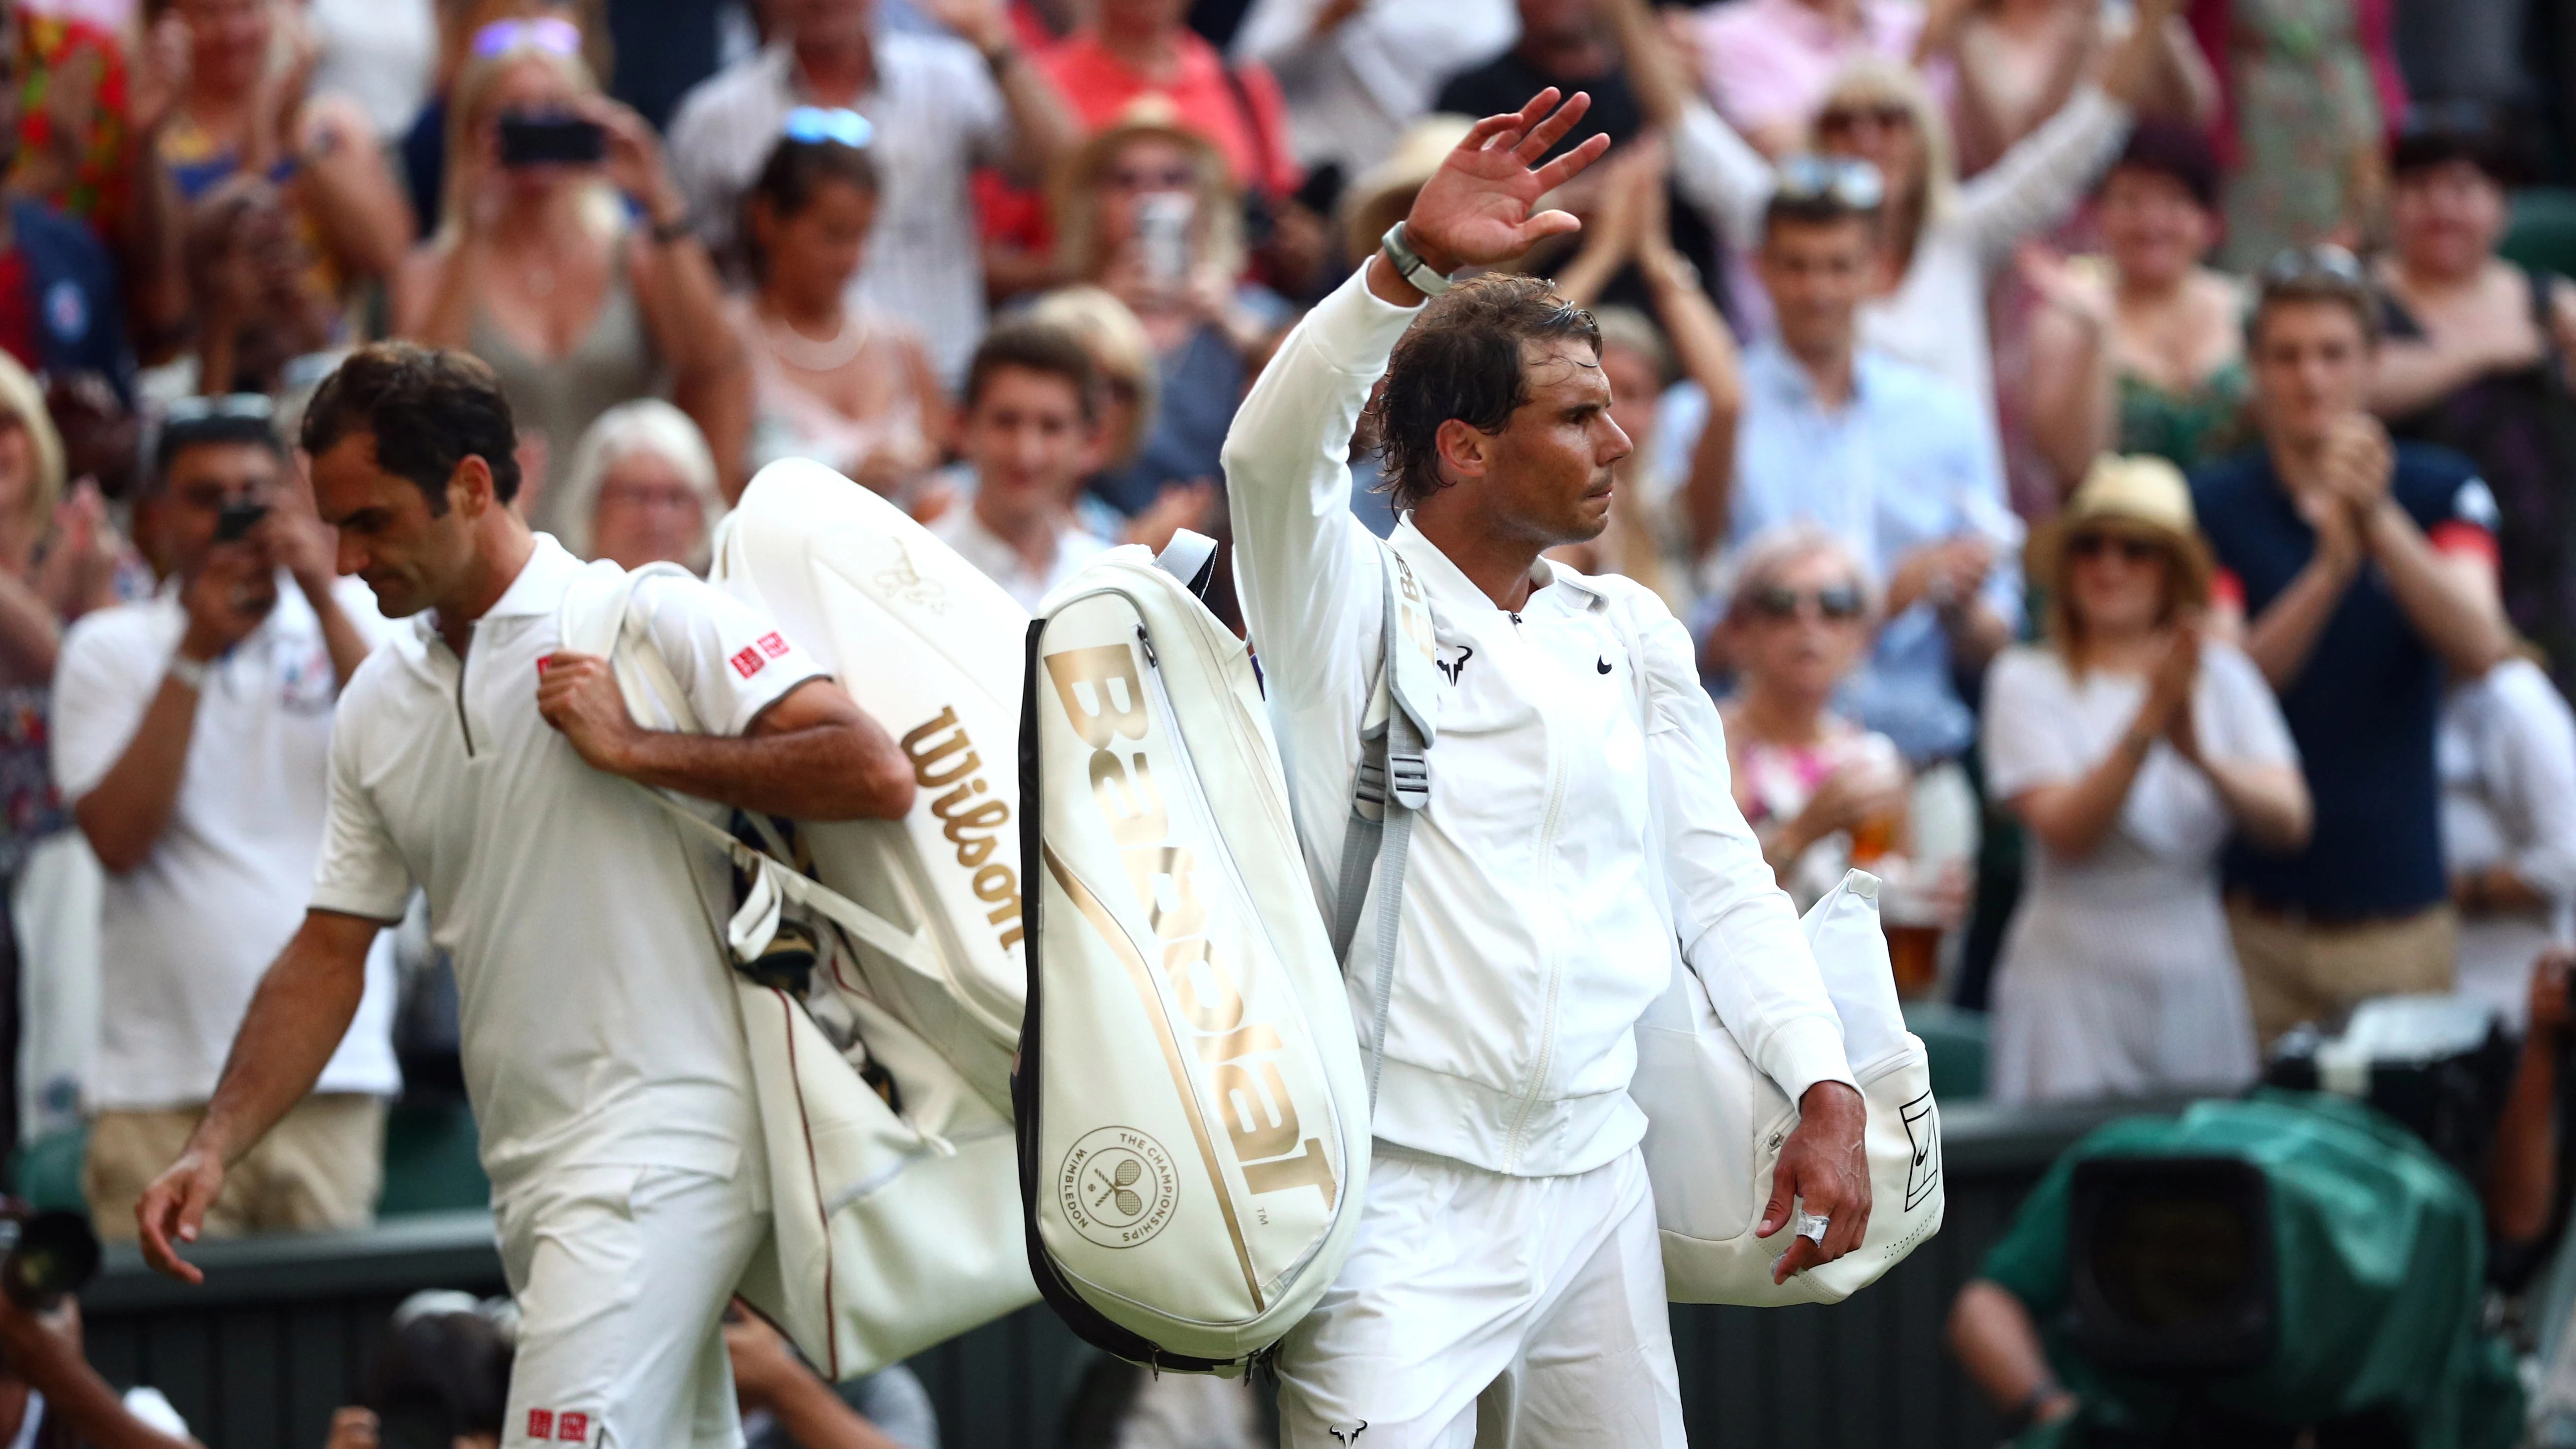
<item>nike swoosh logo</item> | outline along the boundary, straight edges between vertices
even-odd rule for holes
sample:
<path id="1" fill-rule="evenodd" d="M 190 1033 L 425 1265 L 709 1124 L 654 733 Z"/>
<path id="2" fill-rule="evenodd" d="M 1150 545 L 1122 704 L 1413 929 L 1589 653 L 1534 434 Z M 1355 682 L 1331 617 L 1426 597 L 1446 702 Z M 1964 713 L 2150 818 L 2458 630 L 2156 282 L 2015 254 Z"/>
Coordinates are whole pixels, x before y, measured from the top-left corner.
<path id="1" fill-rule="evenodd" d="M 1604 656 L 1597 661 L 1597 670 L 1599 674 L 1606 675 L 1612 672 L 1612 667 Z"/>

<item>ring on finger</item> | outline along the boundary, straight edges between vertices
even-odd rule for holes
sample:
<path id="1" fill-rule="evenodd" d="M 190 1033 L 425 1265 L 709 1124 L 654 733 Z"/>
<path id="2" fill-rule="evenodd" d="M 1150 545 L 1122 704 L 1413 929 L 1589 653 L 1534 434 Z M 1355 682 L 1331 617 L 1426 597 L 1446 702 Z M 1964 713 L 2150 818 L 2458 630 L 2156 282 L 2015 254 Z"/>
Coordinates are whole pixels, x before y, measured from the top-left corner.
<path id="1" fill-rule="evenodd" d="M 1830 1216 L 1810 1214 L 1801 1210 L 1795 1215 L 1794 1232 L 1796 1236 L 1805 1238 L 1821 1246 L 1830 1225 Z"/>

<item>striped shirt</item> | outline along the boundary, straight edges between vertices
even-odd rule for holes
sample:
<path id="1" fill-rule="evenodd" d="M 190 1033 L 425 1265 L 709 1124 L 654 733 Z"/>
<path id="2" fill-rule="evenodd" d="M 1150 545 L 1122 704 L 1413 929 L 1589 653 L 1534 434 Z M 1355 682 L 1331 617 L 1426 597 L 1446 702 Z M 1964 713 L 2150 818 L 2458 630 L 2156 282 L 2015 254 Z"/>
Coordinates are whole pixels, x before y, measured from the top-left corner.
<path id="1" fill-rule="evenodd" d="M 1001 161 L 1011 142 L 1011 121 L 986 65 L 972 45 L 948 36 L 882 31 L 874 37 L 875 85 L 852 105 L 877 128 L 869 150 L 881 181 L 880 205 L 853 296 L 918 325 L 944 378 L 960 378 L 986 327 L 986 313 L 978 234 L 967 184 L 972 167 Z M 719 252 L 735 238 L 741 198 L 766 161 L 790 109 L 809 103 L 788 47 L 781 43 L 708 79 L 683 98 L 670 129 L 671 164 L 701 236 Z"/>

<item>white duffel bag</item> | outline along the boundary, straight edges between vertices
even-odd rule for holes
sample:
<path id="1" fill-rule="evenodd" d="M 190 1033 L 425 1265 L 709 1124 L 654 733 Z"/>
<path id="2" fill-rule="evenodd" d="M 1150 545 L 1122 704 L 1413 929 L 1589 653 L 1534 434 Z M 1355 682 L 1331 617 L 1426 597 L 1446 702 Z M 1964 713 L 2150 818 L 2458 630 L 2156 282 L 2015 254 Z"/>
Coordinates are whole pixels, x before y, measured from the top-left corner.
<path id="1" fill-rule="evenodd" d="M 1773 1264 L 1792 1240 L 1785 1230 L 1763 1239 L 1754 1234 L 1770 1196 L 1781 1148 L 1799 1120 L 1798 1107 L 1754 1064 L 1720 1021 L 1697 975 L 1676 959 L 1671 987 L 1636 1027 L 1638 1065 L 1629 1092 L 1649 1119 L 1643 1149 L 1655 1197 L 1668 1293 L 1673 1301 L 1766 1306 L 1838 1302 L 1877 1279 L 1940 1229 L 1944 1207 L 1938 1116 L 1924 1046 L 1903 1025 L 1876 903 L 1878 880 L 1856 869 L 1806 913 L 1801 922 L 1843 1026 L 1847 1054 L 1867 1108 L 1865 1147 L 1873 1193 L 1870 1222 L 1862 1242 L 1844 1257 L 1772 1284 Z"/>
<path id="2" fill-rule="evenodd" d="M 1230 1371 L 1284 1335 L 1330 1285 L 1360 1219 L 1370 1145 L 1366 1089 L 1346 995 L 1293 833 L 1286 790 L 1257 677 L 1245 648 L 1174 574 L 1203 579 L 1214 546 L 1185 533 L 1160 565 L 1141 547 L 1110 550 L 1056 591 L 1030 632 L 1022 754 L 1035 920 L 1017 1099 L 1029 1265 L 1049 1303 L 1088 1341 L 1130 1360 L 1180 1370 Z"/>
<path id="3" fill-rule="evenodd" d="M 894 930 L 850 932 L 866 992 L 953 1063 L 997 1112 L 1008 1112 L 1010 1062 L 1017 1043 L 1025 978 L 1017 774 L 1013 757 L 1019 718 L 1020 651 L 1029 616 L 1002 589 L 885 499 L 816 463 L 787 459 L 757 473 L 719 533 L 709 582 L 760 608 L 799 646 L 813 653 L 867 713 L 895 736 L 914 768 L 919 793 L 905 820 L 804 823 L 797 831 L 815 877 Z"/>
<path id="4" fill-rule="evenodd" d="M 991 1004 L 965 984 L 980 981 L 985 996 L 1018 994 L 1016 945 L 982 976 L 937 954 L 970 931 L 934 929 L 936 918 L 890 922 L 835 888 L 867 865 L 899 873 L 912 844 L 889 822 L 802 824 L 790 842 L 756 821 L 772 852 L 764 853 L 654 790 L 681 840 L 725 851 L 750 885 L 731 920 L 710 918 L 716 947 L 744 963 L 760 957 L 789 918 L 804 924 L 818 951 L 806 998 L 737 977 L 736 990 L 769 1168 L 774 1234 L 739 1286 L 745 1298 L 784 1328 L 806 1357 L 834 1381 L 874 1371 L 1025 1306 L 1038 1296 L 1024 1257 L 1006 1084 L 998 1104 L 968 1068 L 989 1068 L 995 1033 L 978 1024 Z M 832 588 L 831 579 L 881 563 L 888 542 L 845 497 L 806 497 L 756 481 L 736 515 L 760 536 L 783 528 L 773 508 L 812 505 L 839 513 L 841 527 L 804 550 L 736 550 L 733 587 L 751 597 L 821 598 L 808 622 L 853 638 L 847 612 L 868 619 L 869 595 Z M 630 575 L 596 563 L 567 594 L 561 619 L 564 648 L 609 658 L 633 718 L 649 728 L 695 732 L 701 725 L 629 603 L 637 582 L 682 571 L 661 565 Z M 961 583 L 972 568 L 928 536 L 898 535 L 915 587 Z M 812 849 L 811 863 L 836 862 L 832 885 L 785 865 L 817 837 L 837 837 L 845 849 Z M 937 911 L 944 897 L 918 888 L 867 893 Z M 956 698 L 981 700 L 995 691 L 987 680 L 946 681 Z M 841 494 L 863 498 L 901 520 L 860 486 L 826 473 Z M 1017 838 L 1001 825 L 996 853 L 1015 863 Z M 1002 764 L 988 775 L 1015 804 L 1012 773 Z M 973 612 L 990 622 L 989 599 Z"/>

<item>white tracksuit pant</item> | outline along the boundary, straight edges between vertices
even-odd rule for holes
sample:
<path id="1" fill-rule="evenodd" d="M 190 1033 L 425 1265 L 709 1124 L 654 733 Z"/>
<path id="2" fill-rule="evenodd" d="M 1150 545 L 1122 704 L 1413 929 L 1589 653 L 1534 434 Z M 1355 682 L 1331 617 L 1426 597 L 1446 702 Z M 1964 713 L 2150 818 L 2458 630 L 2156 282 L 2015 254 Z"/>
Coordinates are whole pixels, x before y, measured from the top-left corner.
<path id="1" fill-rule="evenodd" d="M 1682 1449 L 1685 1443 L 1653 1202 L 1641 1153 L 1633 1148 L 1605 1166 L 1566 1177 L 1512 1177 L 1379 1144 L 1373 1156 L 1365 1213 L 1351 1254 L 1334 1285 L 1282 1344 L 1278 1362 L 1283 1449 Z"/>
<path id="2" fill-rule="evenodd" d="M 735 1287 L 770 1227 L 750 1170 L 728 1178 L 680 1168 L 597 1166 L 559 1169 L 496 1207 L 505 1270 L 522 1316 L 502 1440 L 503 1446 L 585 1444 L 595 1449 L 737 1449 L 744 1443 L 720 1320 Z"/>

